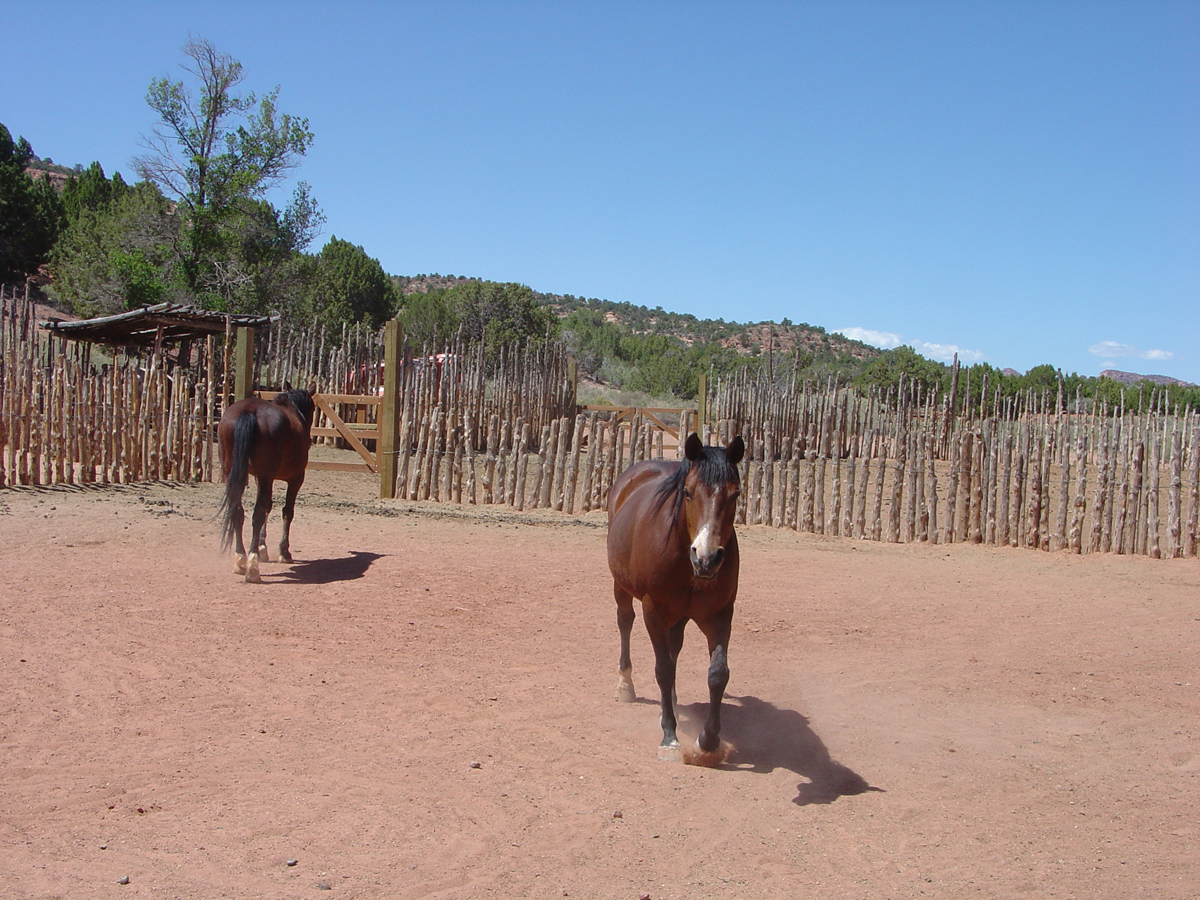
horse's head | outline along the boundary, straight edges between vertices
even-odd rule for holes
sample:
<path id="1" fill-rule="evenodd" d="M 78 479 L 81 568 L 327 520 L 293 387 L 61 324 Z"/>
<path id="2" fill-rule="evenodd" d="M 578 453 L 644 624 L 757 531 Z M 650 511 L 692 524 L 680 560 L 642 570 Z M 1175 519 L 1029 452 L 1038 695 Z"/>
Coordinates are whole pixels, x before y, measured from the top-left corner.
<path id="1" fill-rule="evenodd" d="M 692 433 L 685 442 L 685 456 L 688 462 L 682 488 L 682 516 L 690 543 L 690 559 L 695 576 L 706 579 L 715 579 L 725 555 L 725 546 L 732 536 L 740 483 L 737 466 L 744 454 L 744 443 L 739 435 L 725 448 L 704 446 L 697 434 Z"/>
<path id="2" fill-rule="evenodd" d="M 311 429 L 315 412 L 315 404 L 313 397 L 318 392 L 315 382 L 310 384 L 308 388 L 292 388 L 290 382 L 285 381 L 283 392 L 275 397 L 277 403 L 290 403 L 296 410 L 305 424 L 306 429 Z"/>

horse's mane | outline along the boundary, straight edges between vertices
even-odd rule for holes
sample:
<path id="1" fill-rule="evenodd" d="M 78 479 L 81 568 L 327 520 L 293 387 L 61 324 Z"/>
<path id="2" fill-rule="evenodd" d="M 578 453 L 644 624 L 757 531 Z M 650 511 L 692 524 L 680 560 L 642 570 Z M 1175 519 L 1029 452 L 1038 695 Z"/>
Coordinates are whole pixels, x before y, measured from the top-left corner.
<path id="1" fill-rule="evenodd" d="M 741 485 L 737 466 L 730 463 L 725 449 L 720 447 L 704 446 L 699 460 L 682 460 L 673 472 L 669 474 L 655 492 L 653 512 L 658 513 L 670 499 L 672 503 L 671 525 L 672 531 L 679 518 L 679 514 L 683 504 L 686 480 L 693 467 L 697 469 L 699 479 L 705 486 L 716 489 L 729 482 Z"/>
<path id="2" fill-rule="evenodd" d="M 307 426 L 311 427 L 315 410 L 315 405 L 309 391 L 302 388 L 297 388 L 284 391 L 276 396 L 275 401 L 285 400 L 295 407 Z"/>

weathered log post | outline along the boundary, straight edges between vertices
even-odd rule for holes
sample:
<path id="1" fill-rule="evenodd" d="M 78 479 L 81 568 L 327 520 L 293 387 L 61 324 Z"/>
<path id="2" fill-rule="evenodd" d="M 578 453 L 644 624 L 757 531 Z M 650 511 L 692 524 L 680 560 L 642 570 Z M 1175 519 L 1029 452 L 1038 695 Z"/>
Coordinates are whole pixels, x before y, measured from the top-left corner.
<path id="1" fill-rule="evenodd" d="M 531 430 L 530 423 L 522 421 L 520 432 L 514 454 L 516 475 L 514 492 L 515 508 L 519 511 L 525 510 L 525 505 L 527 474 L 529 465 L 528 452 Z"/>
<path id="2" fill-rule="evenodd" d="M 1087 473 L 1086 469 L 1087 435 L 1086 429 L 1080 428 L 1078 433 L 1074 460 L 1074 466 L 1076 474 L 1075 490 L 1072 504 L 1073 508 L 1068 539 L 1070 550 L 1076 554 L 1082 554 L 1082 537 L 1083 525 L 1086 515 L 1086 499 Z M 1066 456 L 1067 445 L 1064 439 L 1064 451 L 1063 470 L 1068 471 Z"/>
<path id="3" fill-rule="evenodd" d="M 1196 557 L 1198 550 L 1200 519 L 1200 426 L 1192 429 L 1189 453 L 1188 482 L 1190 487 L 1189 510 L 1183 537 L 1183 555 L 1188 558 Z"/>
<path id="4" fill-rule="evenodd" d="M 1106 432 L 1106 424 L 1102 422 L 1097 436 L 1095 450 L 1097 457 L 1097 474 L 1094 488 L 1090 534 L 1087 553 L 1101 552 L 1107 508 L 1107 493 L 1109 477 L 1109 452 L 1110 440 Z"/>
<path id="5" fill-rule="evenodd" d="M 1150 481 L 1147 493 L 1146 540 L 1146 554 L 1157 560 L 1161 557 L 1160 540 L 1160 509 L 1159 502 L 1161 447 L 1161 437 L 1154 429 L 1149 432 L 1150 456 Z"/>
<path id="6" fill-rule="evenodd" d="M 563 507 L 567 513 L 575 513 L 579 471 L 583 436 L 587 417 L 581 413 L 575 417 L 575 426 L 572 443 L 570 450 L 570 460 L 564 483 L 564 500 Z"/>

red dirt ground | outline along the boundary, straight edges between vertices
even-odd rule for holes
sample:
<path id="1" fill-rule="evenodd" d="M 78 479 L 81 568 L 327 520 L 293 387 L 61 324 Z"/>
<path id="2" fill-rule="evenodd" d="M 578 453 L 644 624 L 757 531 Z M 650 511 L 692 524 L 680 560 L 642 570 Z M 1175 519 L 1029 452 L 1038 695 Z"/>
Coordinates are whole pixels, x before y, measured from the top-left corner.
<path id="1" fill-rule="evenodd" d="M 723 769 L 660 763 L 650 646 L 639 621 L 633 650 L 638 704 L 615 703 L 617 636 L 600 513 L 580 518 L 375 501 L 369 479 L 314 472 L 301 494 L 292 544 L 297 563 L 265 565 L 263 586 L 243 584 L 216 548 L 217 485 L 0 490 L 0 898 L 629 898 L 1194 898 L 1200 896 L 1200 563 L 978 548 L 882 545 L 743 527 L 743 571 L 723 732 L 737 749 Z M 694 739 L 705 693 L 703 641 L 691 630 L 679 665 L 683 734 Z"/>

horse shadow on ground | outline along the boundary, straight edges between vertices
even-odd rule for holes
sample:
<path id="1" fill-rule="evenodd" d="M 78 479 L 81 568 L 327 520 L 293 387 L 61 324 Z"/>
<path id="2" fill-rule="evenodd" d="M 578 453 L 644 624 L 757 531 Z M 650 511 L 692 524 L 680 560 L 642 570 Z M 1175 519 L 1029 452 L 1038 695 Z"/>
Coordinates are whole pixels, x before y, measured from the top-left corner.
<path id="1" fill-rule="evenodd" d="M 884 790 L 870 784 L 860 775 L 833 759 L 821 739 L 810 727 L 808 718 L 795 711 L 781 708 L 753 696 L 727 697 L 721 713 L 723 736 L 730 736 L 734 749 L 724 767 L 742 769 L 764 774 L 783 767 L 809 780 L 798 785 L 798 794 L 792 801 L 799 806 L 832 803 L 840 797 Z M 707 703 L 696 703 L 683 707 L 689 719 L 701 725 L 707 712 Z"/>
<path id="2" fill-rule="evenodd" d="M 383 554 L 359 551 L 352 551 L 348 556 L 331 559 L 300 560 L 290 564 L 290 568 L 278 574 L 279 584 L 327 584 L 354 580 L 362 578 L 375 560 L 382 558 Z"/>

